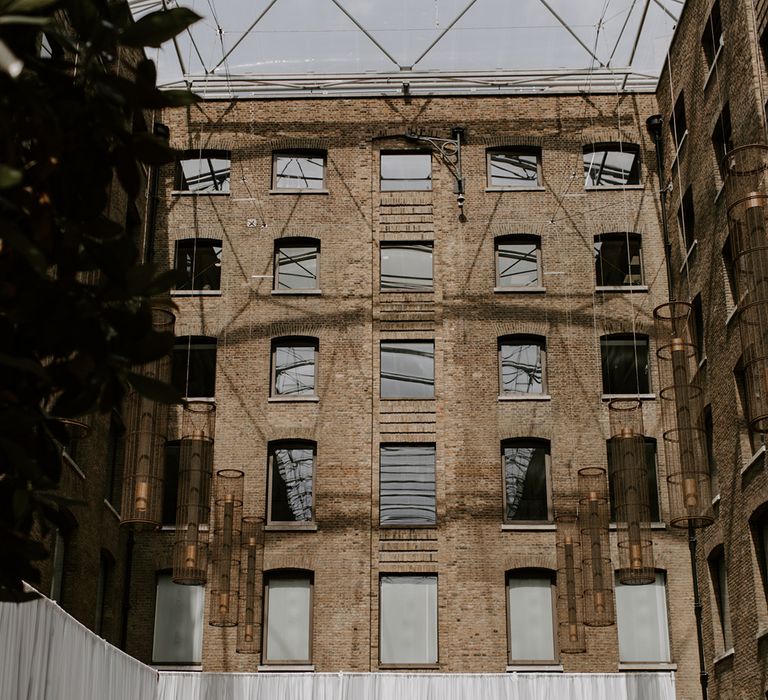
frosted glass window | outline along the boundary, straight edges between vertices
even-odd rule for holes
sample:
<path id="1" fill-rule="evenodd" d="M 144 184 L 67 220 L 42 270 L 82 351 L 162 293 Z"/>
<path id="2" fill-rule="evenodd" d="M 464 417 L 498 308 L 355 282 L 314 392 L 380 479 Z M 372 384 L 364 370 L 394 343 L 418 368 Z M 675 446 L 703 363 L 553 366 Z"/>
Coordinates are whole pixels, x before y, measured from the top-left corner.
<path id="1" fill-rule="evenodd" d="M 435 446 L 431 444 L 414 444 L 410 445 L 382 445 L 380 449 L 380 524 L 392 526 L 432 525 L 436 523 L 435 468 Z"/>
<path id="2" fill-rule="evenodd" d="M 325 189 L 325 154 L 320 152 L 275 153 L 273 157 L 273 188 L 278 189 L 319 190 Z"/>
<path id="3" fill-rule="evenodd" d="M 514 239 L 501 239 L 496 242 L 496 286 L 502 288 L 538 286 L 541 284 L 539 239 L 519 237 Z"/>
<path id="4" fill-rule="evenodd" d="M 615 589 L 620 661 L 634 663 L 670 662 L 670 656 L 667 617 L 665 582 L 664 573 L 657 573 L 654 584 L 644 585 L 622 585 L 617 576 Z"/>
<path id="5" fill-rule="evenodd" d="M 264 648 L 264 663 L 308 663 L 311 659 L 311 591 L 312 585 L 309 576 L 280 576 L 269 578 L 266 588 L 266 630 Z"/>
<path id="6" fill-rule="evenodd" d="M 434 343 L 430 341 L 381 341 L 381 398 L 421 398 L 430 399 L 434 397 Z"/>
<path id="7" fill-rule="evenodd" d="M 550 578 L 545 576 L 510 576 L 507 583 L 509 627 L 510 662 L 542 662 L 555 660 L 554 618 L 553 608 L 552 583 Z"/>
<path id="8" fill-rule="evenodd" d="M 431 291 L 433 287 L 433 247 L 431 243 L 418 244 L 414 243 L 383 243 L 381 249 L 381 291 Z"/>
<path id="9" fill-rule="evenodd" d="M 273 383 L 273 396 L 315 396 L 316 358 L 317 345 L 315 341 L 286 340 L 273 343 L 273 366 L 274 370 Z"/>
<path id="10" fill-rule="evenodd" d="M 172 663 L 183 663 L 194 664 L 201 663 L 204 592 L 204 587 L 181 585 L 172 583 L 170 573 L 158 574 L 157 584 L 152 661 L 159 664 Z"/>
<path id="11" fill-rule="evenodd" d="M 381 170 L 380 177 L 381 191 L 426 191 L 432 189 L 431 166 L 431 157 L 430 153 L 413 152 L 381 153 Z"/>
<path id="12" fill-rule="evenodd" d="M 176 185 L 176 190 L 201 193 L 218 192 L 228 193 L 230 189 L 230 151 L 204 149 L 185 151 L 178 162 Z"/>
<path id="13" fill-rule="evenodd" d="M 278 242 L 276 246 L 275 259 L 275 280 L 274 289 L 279 290 L 295 290 L 318 289 L 318 276 L 319 244 L 306 241 L 300 243 Z"/>
<path id="14" fill-rule="evenodd" d="M 436 664 L 438 659 L 437 642 L 437 577 L 433 575 L 395 575 L 381 577 L 380 586 L 380 664 L 411 665 Z"/>

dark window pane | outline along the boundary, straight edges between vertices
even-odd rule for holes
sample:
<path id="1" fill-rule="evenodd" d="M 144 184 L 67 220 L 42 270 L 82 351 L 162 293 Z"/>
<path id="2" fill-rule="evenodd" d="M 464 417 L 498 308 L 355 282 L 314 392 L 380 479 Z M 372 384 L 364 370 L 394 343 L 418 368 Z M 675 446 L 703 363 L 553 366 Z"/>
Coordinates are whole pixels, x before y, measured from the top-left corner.
<path id="1" fill-rule="evenodd" d="M 276 255 L 276 289 L 290 290 L 311 289 L 317 289 L 318 267 L 318 254 L 319 250 L 316 245 L 282 245 L 277 248 Z"/>
<path id="2" fill-rule="evenodd" d="M 229 192 L 230 182 L 230 157 L 227 151 L 217 151 L 197 150 L 186 152 L 178 162 L 177 181 L 177 189 L 182 191 L 201 192 L 210 192 L 214 191 Z"/>
<path id="3" fill-rule="evenodd" d="M 722 42 L 722 26 L 719 1 L 716 0 L 710 13 L 702 39 L 702 44 L 704 51 L 707 65 L 711 67 L 714 62 Z"/>
<path id="4" fill-rule="evenodd" d="M 489 186 L 494 187 L 524 188 L 538 185 L 538 163 L 539 157 L 537 153 L 529 152 L 522 152 L 507 151 L 503 152 L 489 152 Z"/>
<path id="5" fill-rule="evenodd" d="M 677 214 L 679 230 L 684 241 L 686 250 L 690 250 L 696 238 L 695 229 L 695 213 L 693 200 L 692 187 L 689 186 L 685 193 Z"/>
<path id="6" fill-rule="evenodd" d="M 647 489 L 649 500 L 649 510 L 652 522 L 660 522 L 659 493 L 657 481 L 656 458 L 656 441 L 651 438 L 646 438 L 645 445 L 645 452 L 647 483 Z M 615 522 L 616 518 L 614 485 L 610 478 L 612 471 L 612 462 L 610 442 L 607 443 L 608 465 L 609 484 L 610 492 L 610 513 L 611 521 Z"/>
<path id="7" fill-rule="evenodd" d="M 176 440 L 166 442 L 165 455 L 164 475 L 162 509 L 162 523 L 166 525 L 175 525 L 176 521 L 177 497 L 180 462 L 180 441 Z"/>
<path id="8" fill-rule="evenodd" d="M 213 239 L 189 239 L 177 242 L 177 258 L 176 267 L 185 273 L 187 279 L 176 288 L 184 290 L 219 290 L 221 277 L 221 253 L 222 249 L 221 240 Z"/>
<path id="9" fill-rule="evenodd" d="M 295 345 L 276 345 L 274 351 L 274 395 L 315 395 L 315 346 L 305 344 L 297 344 Z"/>
<path id="10" fill-rule="evenodd" d="M 543 393 L 542 348 L 541 343 L 528 340 L 515 341 L 510 340 L 501 342 L 500 349 L 501 377 L 501 387 L 502 393 L 520 393 L 539 394 Z"/>
<path id="11" fill-rule="evenodd" d="M 424 191 L 432 189 L 431 175 L 431 155 L 427 153 L 409 152 L 399 153 L 381 154 L 381 191 L 410 191 L 419 190 Z"/>
<path id="12" fill-rule="evenodd" d="M 637 147 L 624 144 L 615 144 L 585 149 L 583 156 L 585 187 L 634 185 L 639 183 L 638 151 Z"/>
<path id="13" fill-rule="evenodd" d="M 548 448 L 542 444 L 524 443 L 503 445 L 503 453 L 505 488 L 505 521 L 549 520 L 546 466 Z"/>
<path id="14" fill-rule="evenodd" d="M 106 466 L 107 471 L 105 483 L 105 498 L 118 509 L 121 503 L 125 428 L 121 420 L 114 411 L 110 416 L 110 422 L 107 447 Z"/>
<path id="15" fill-rule="evenodd" d="M 411 291 L 431 290 L 433 286 L 432 244 L 382 244 L 381 253 L 381 291 L 393 289 Z"/>
<path id="16" fill-rule="evenodd" d="M 670 128 L 676 148 L 679 148 L 687 131 L 687 127 L 684 97 L 684 93 L 681 92 L 676 102 L 670 122 Z"/>
<path id="17" fill-rule="evenodd" d="M 430 525 L 436 523 L 435 472 L 435 445 L 382 445 L 380 452 L 380 521 L 382 525 Z"/>
<path id="18" fill-rule="evenodd" d="M 496 247 L 497 267 L 497 287 L 539 286 L 538 244 L 533 241 L 519 241 L 517 242 L 499 242 Z"/>
<path id="19" fill-rule="evenodd" d="M 721 179 L 725 178 L 727 174 L 727 167 L 725 159 L 726 154 L 734 148 L 731 120 L 729 105 L 725 104 L 715 126 L 712 138 L 713 145 Z"/>
<path id="20" fill-rule="evenodd" d="M 643 284 L 641 249 L 641 238 L 635 235 L 623 234 L 610 234 L 596 237 L 595 246 L 596 286 L 622 286 L 639 285 Z"/>
<path id="21" fill-rule="evenodd" d="M 278 447 L 272 450 L 271 465 L 270 522 L 309 522 L 313 520 L 313 484 L 314 450 L 311 446 Z"/>
<path id="22" fill-rule="evenodd" d="M 434 398 L 434 342 L 403 342 L 387 341 L 381 343 L 381 398 Z"/>
<path id="23" fill-rule="evenodd" d="M 629 336 L 602 336 L 601 341 L 601 351 L 603 390 L 604 394 L 648 394 L 650 389 L 649 382 L 648 339 L 640 335 L 636 338 Z"/>
<path id="24" fill-rule="evenodd" d="M 187 398 L 209 398 L 215 396 L 216 358 L 216 339 L 199 336 L 178 337 L 174 348 L 172 376 L 172 384 Z"/>
<path id="25" fill-rule="evenodd" d="M 274 159 L 274 188 L 280 188 L 322 190 L 324 186 L 325 156 L 318 154 L 314 155 L 288 154 L 275 154 Z"/>

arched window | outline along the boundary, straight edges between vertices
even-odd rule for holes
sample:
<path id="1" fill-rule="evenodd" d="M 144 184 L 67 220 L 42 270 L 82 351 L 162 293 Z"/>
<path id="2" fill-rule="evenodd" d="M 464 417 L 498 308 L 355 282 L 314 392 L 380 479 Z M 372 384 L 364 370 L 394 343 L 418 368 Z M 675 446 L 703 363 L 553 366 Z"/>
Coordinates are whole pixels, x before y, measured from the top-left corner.
<path id="1" fill-rule="evenodd" d="M 521 335 L 502 336 L 498 341 L 500 381 L 500 394 L 505 395 L 534 394 L 546 394 L 545 370 L 546 342 L 544 337 L 535 335 Z"/>
<path id="2" fill-rule="evenodd" d="M 269 449 L 267 524 L 293 527 L 314 521 L 314 499 L 313 488 L 316 452 L 316 442 L 303 440 L 270 442 Z"/>
<path id="3" fill-rule="evenodd" d="M 274 291 L 295 292 L 301 292 L 309 290 L 319 290 L 319 267 L 320 241 L 314 238 L 298 237 L 291 237 L 275 240 L 274 283 Z"/>
<path id="4" fill-rule="evenodd" d="M 495 239 L 496 289 L 501 290 L 513 290 L 519 288 L 541 288 L 542 282 L 540 244 L 540 237 L 526 234 L 501 235 Z"/>
<path id="5" fill-rule="evenodd" d="M 603 288 L 629 287 L 643 285 L 643 272 L 641 238 L 640 234 L 625 232 L 598 234 L 594 239 L 595 273 L 596 287 Z"/>
<path id="6" fill-rule="evenodd" d="M 600 337 L 603 395 L 631 395 L 635 396 L 650 393 L 649 342 L 648 336 L 644 334 L 619 333 L 606 335 Z"/>
<path id="7" fill-rule="evenodd" d="M 583 149 L 583 162 L 586 188 L 601 187 L 619 187 L 639 184 L 639 146 L 635 144 L 619 142 L 612 143 L 599 143 L 587 145 Z"/>
<path id="8" fill-rule="evenodd" d="M 304 570 L 276 570 L 265 573 L 264 598 L 264 614 L 262 660 L 264 664 L 284 665 L 306 664 L 311 663 L 312 653 L 312 642 L 313 572 Z"/>
<path id="9" fill-rule="evenodd" d="M 552 510 L 550 480 L 550 448 L 549 441 L 533 438 L 509 439 L 501 443 L 501 450 L 503 473 L 504 499 L 504 523 L 536 521 L 552 521 Z"/>
<path id="10" fill-rule="evenodd" d="M 555 575 L 553 571 L 533 568 L 508 571 L 506 576 L 507 622 L 510 664 L 552 664 L 557 662 L 557 626 L 555 610 Z"/>
<path id="11" fill-rule="evenodd" d="M 285 398 L 316 397 L 316 376 L 318 348 L 318 339 L 310 337 L 283 337 L 272 340 L 272 365 L 271 396 Z"/>

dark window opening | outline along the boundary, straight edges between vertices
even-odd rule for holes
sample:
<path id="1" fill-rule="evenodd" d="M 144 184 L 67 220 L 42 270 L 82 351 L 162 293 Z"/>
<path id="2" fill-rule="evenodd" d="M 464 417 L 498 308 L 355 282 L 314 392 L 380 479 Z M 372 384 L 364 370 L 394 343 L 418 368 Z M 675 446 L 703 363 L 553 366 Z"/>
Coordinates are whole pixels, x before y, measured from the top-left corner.
<path id="1" fill-rule="evenodd" d="M 176 244 L 176 268 L 184 273 L 186 279 L 176 287 L 181 290 L 221 290 L 221 267 L 222 241 L 218 239 L 200 238 L 179 240 Z"/>
<path id="2" fill-rule="evenodd" d="M 641 236 L 634 233 L 610 233 L 596 236 L 594 242 L 595 268 L 596 287 L 618 287 L 643 285 L 642 249 Z"/>
<path id="3" fill-rule="evenodd" d="M 182 396 L 188 399 L 195 398 L 213 398 L 215 394 L 216 366 L 216 353 L 217 343 L 215 338 L 204 336 L 179 336 L 176 341 L 173 354 L 172 385 L 181 392 Z"/>
<path id="4" fill-rule="evenodd" d="M 646 394 L 650 393 L 649 346 L 648 338 L 644 335 L 615 334 L 600 337 L 603 393 L 609 395 L 631 395 Z"/>

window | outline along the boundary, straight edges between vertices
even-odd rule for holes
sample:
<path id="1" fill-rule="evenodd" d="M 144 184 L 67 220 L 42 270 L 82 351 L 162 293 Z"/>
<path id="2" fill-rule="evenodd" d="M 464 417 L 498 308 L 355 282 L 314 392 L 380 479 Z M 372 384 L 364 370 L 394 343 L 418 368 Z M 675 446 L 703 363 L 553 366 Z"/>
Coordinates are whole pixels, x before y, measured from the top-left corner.
<path id="1" fill-rule="evenodd" d="M 287 151 L 273 153 L 273 189 L 302 190 L 325 190 L 325 177 L 326 155 L 325 151 Z"/>
<path id="2" fill-rule="evenodd" d="M 645 585 L 622 585 L 617 575 L 615 585 L 616 607 L 620 662 L 629 663 L 670 663 L 669 637 L 667 619 L 665 575 L 657 571 L 654 584 Z"/>
<path id="3" fill-rule="evenodd" d="M 660 522 L 659 493 L 657 475 L 657 443 L 655 439 L 646 437 L 645 442 L 645 462 L 650 515 L 652 522 Z M 612 470 L 612 459 L 610 445 L 610 441 L 607 444 L 607 458 L 610 494 L 610 512 L 611 522 L 616 522 L 614 484 L 610 477 Z"/>
<path id="4" fill-rule="evenodd" d="M 514 189 L 523 189 L 539 187 L 541 179 L 541 150 L 537 148 L 517 148 L 488 149 L 487 154 L 487 170 L 488 186 L 493 188 Z"/>
<path id="5" fill-rule="evenodd" d="M 502 395 L 519 394 L 543 394 L 545 390 L 545 339 L 539 336 L 529 336 L 519 335 L 499 338 L 500 387 Z"/>
<path id="6" fill-rule="evenodd" d="M 409 527 L 418 526 L 430 526 L 436 524 L 435 448 L 434 444 L 389 445 L 383 444 L 380 448 L 380 525 L 385 526 Z"/>
<path id="7" fill-rule="evenodd" d="M 739 403 L 738 409 L 740 414 L 741 438 L 742 453 L 749 458 L 756 454 L 764 444 L 764 436 L 751 428 L 750 418 L 753 414 L 749 401 L 754 398 L 754 394 L 750 395 L 749 379 L 746 374 L 742 357 L 734 369 L 734 375 Z"/>
<path id="8" fill-rule="evenodd" d="M 381 173 L 380 186 L 381 191 L 427 191 L 432 189 L 431 162 L 431 154 L 426 152 L 410 151 L 402 151 L 398 152 L 382 152 L 380 158 Z"/>
<path id="9" fill-rule="evenodd" d="M 692 339 L 695 346 L 696 358 L 700 364 L 706 357 L 705 339 L 704 320 L 701 294 L 697 294 L 693 299 L 691 313 L 689 319 L 689 326 Z"/>
<path id="10" fill-rule="evenodd" d="M 608 233 L 595 236 L 594 243 L 595 267 L 596 287 L 627 287 L 643 285 L 643 274 L 641 236 L 635 233 L 622 232 L 620 233 Z"/>
<path id="11" fill-rule="evenodd" d="M 434 398 L 434 341 L 382 341 L 380 346 L 381 358 L 381 399 L 429 399 Z"/>
<path id="12" fill-rule="evenodd" d="M 216 362 L 216 351 L 217 343 L 215 338 L 204 336 L 179 336 L 176 341 L 173 354 L 172 383 L 188 401 L 192 399 L 213 398 L 215 394 Z"/>
<path id="13" fill-rule="evenodd" d="M 650 390 L 649 355 L 649 343 L 647 335 L 635 334 L 613 334 L 600 337 L 603 392 L 606 395 L 633 395 L 648 394 Z"/>
<path id="14" fill-rule="evenodd" d="M 162 506 L 162 511 L 161 521 L 163 525 L 175 525 L 176 521 L 178 497 L 177 495 L 179 478 L 180 462 L 180 452 L 181 440 L 166 441 L 165 449 L 164 472 Z"/>
<path id="15" fill-rule="evenodd" d="M 119 414 L 113 410 L 110 414 L 109 432 L 107 439 L 107 452 L 105 461 L 106 467 L 106 477 L 104 483 L 104 498 L 116 508 L 120 507 L 122 491 L 122 475 L 124 451 L 125 426 Z"/>
<path id="16" fill-rule="evenodd" d="M 307 523 L 314 521 L 313 500 L 313 479 L 315 456 L 315 444 L 307 440 L 270 444 L 269 457 L 269 492 L 267 522 L 271 524 Z"/>
<path id="17" fill-rule="evenodd" d="M 726 308 L 730 316 L 735 311 L 739 297 L 736 281 L 735 267 L 736 263 L 734 258 L 731 238 L 730 235 L 727 239 L 722 251 L 722 259 L 725 288 L 725 296 Z"/>
<path id="18" fill-rule="evenodd" d="M 704 52 L 707 65 L 711 68 L 716 60 L 718 54 L 723 43 L 723 35 L 720 8 L 719 0 L 715 0 L 702 37 L 702 45 Z"/>
<path id="19" fill-rule="evenodd" d="M 69 532 L 60 528 L 56 528 L 54 535 L 54 540 L 52 562 L 52 573 L 50 591 L 50 598 L 60 604 L 62 600 L 63 582 L 65 575 L 65 563 L 69 540 Z"/>
<path id="20" fill-rule="evenodd" d="M 427 665 L 436 664 L 438 660 L 437 629 L 437 575 L 382 575 L 380 579 L 380 612 L 379 656 L 381 665 Z"/>
<path id="21" fill-rule="evenodd" d="M 184 191 L 198 193 L 209 193 L 213 192 L 230 193 L 230 152 L 225 150 L 205 149 L 193 149 L 182 152 L 177 164 L 176 181 L 175 186 L 177 191 Z"/>
<path id="22" fill-rule="evenodd" d="M 639 184 L 639 148 L 636 144 L 617 143 L 595 144 L 583 147 L 583 162 L 585 181 L 585 187 L 619 187 Z"/>
<path id="23" fill-rule="evenodd" d="M 176 268 L 184 273 L 187 278 L 176 289 L 183 290 L 212 291 L 221 289 L 221 263 L 222 241 L 218 239 L 200 238 L 198 239 L 184 239 L 176 242 Z"/>
<path id="24" fill-rule="evenodd" d="M 732 132 L 731 119 L 729 105 L 726 103 L 723 108 L 715 126 L 712 136 L 712 142 L 721 183 L 724 181 L 727 175 L 727 169 L 726 156 L 734 147 Z"/>
<path id="25" fill-rule="evenodd" d="M 152 662 L 158 664 L 200 664 L 202 651 L 204 588 L 200 586 L 191 586 L 174 584 L 171 579 L 171 572 L 160 572 L 157 577 Z"/>
<path id="26" fill-rule="evenodd" d="M 554 582 L 552 573 L 539 570 L 518 570 L 507 574 L 507 617 L 510 663 L 552 663 L 556 661 L 556 627 L 554 609 Z"/>
<path id="27" fill-rule="evenodd" d="M 274 290 L 319 290 L 318 278 L 320 245 L 318 240 L 296 238 L 276 241 L 275 248 L 275 271 Z"/>
<path id="28" fill-rule="evenodd" d="M 382 243 L 380 253 L 381 270 L 380 275 L 380 291 L 420 292 L 433 290 L 433 243 Z"/>
<path id="29" fill-rule="evenodd" d="M 686 251 L 690 251 L 696 239 L 695 232 L 695 216 L 693 200 L 692 187 L 689 185 L 683 197 L 677 213 L 678 224 L 681 237 L 684 242 Z"/>
<path id="30" fill-rule="evenodd" d="M 318 339 L 296 337 L 298 338 L 282 338 L 274 340 L 272 344 L 272 396 L 288 397 L 315 396 L 316 390 L 316 359 L 318 347 Z"/>
<path id="31" fill-rule="evenodd" d="M 687 133 L 687 127 L 685 110 L 684 93 L 681 92 L 675 104 L 672 116 L 670 120 L 670 129 L 676 149 L 680 148 Z"/>
<path id="32" fill-rule="evenodd" d="M 711 405 L 707 405 L 704 409 L 702 422 L 705 435 L 711 492 L 713 494 L 719 494 L 720 492 L 718 481 L 718 471 L 716 458 L 714 452 L 714 440 L 713 419 Z"/>
<path id="33" fill-rule="evenodd" d="M 757 509 L 750 519 L 750 526 L 756 553 L 758 566 L 762 581 L 764 597 L 768 600 L 768 504 L 764 504 Z"/>
<path id="34" fill-rule="evenodd" d="M 495 246 L 496 268 L 496 286 L 500 289 L 510 289 L 522 287 L 539 287 L 541 283 L 540 241 L 538 237 L 521 235 L 519 236 L 505 236 L 496 239 Z"/>
<path id="35" fill-rule="evenodd" d="M 733 647 L 733 642 L 730 613 L 728 586 L 727 569 L 723 546 L 717 548 L 709 558 L 710 573 L 714 595 L 714 599 L 719 625 L 720 651 L 727 651 Z"/>
<path id="36" fill-rule="evenodd" d="M 268 664 L 305 664 L 311 662 L 312 644 L 312 602 L 313 584 L 312 573 L 287 571 L 269 574 L 266 579 L 264 607 L 265 613 L 263 653 L 263 663 Z"/>
<path id="37" fill-rule="evenodd" d="M 504 487 L 504 522 L 508 523 L 532 521 L 551 521 L 552 512 L 549 483 L 550 479 L 550 469 L 549 462 L 550 450 L 548 441 L 529 439 L 517 439 L 502 442 L 502 456 Z"/>

